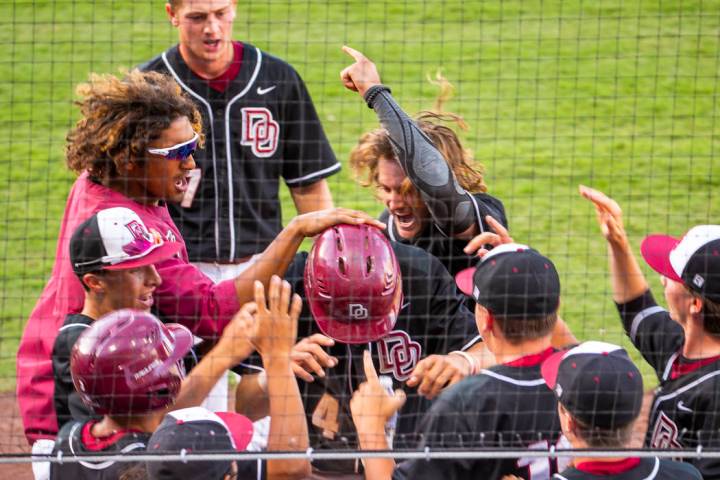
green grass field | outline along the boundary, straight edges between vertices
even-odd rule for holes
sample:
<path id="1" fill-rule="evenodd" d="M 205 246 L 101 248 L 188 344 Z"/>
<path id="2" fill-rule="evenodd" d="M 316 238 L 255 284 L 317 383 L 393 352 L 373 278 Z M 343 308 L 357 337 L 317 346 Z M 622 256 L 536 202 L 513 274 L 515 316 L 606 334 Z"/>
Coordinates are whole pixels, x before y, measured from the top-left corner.
<path id="1" fill-rule="evenodd" d="M 645 232 L 681 233 L 693 223 L 717 223 L 720 216 L 720 162 L 714 157 L 720 141 L 717 119 L 720 7 L 715 1 L 497 1 L 318 2 L 242 0 L 235 26 L 235 35 L 291 62 L 306 80 L 336 153 L 344 161 L 360 133 L 377 125 L 373 115 L 355 94 L 343 90 L 337 74 L 349 61 L 339 50 L 344 43 L 361 50 L 377 62 L 383 78 L 409 113 L 430 108 L 437 91 L 425 78 L 439 69 L 456 87 L 456 97 L 445 107 L 463 115 L 471 127 L 462 137 L 486 168 L 490 192 L 505 202 L 514 239 L 528 243 L 554 258 L 564 282 L 562 314 L 580 338 L 625 342 L 610 297 L 604 246 L 591 207 L 576 194 L 579 182 L 607 190 L 622 203 L 635 248 Z M 74 85 L 86 79 L 89 72 L 116 72 L 148 59 L 176 41 L 176 35 L 165 19 L 161 1 L 12 1 L 0 3 L 0 143 L 3 147 L 0 250 L 0 388 L 13 388 L 17 343 L 26 319 L 48 277 L 54 257 L 59 222 L 73 177 L 64 167 L 63 148 L 65 134 L 78 116 L 72 104 Z M 330 180 L 336 204 L 378 213 L 381 209 L 370 193 L 354 185 L 348 168 Z M 285 219 L 295 214 L 285 192 Z M 660 285 L 652 275 L 651 283 L 661 298 Z"/>

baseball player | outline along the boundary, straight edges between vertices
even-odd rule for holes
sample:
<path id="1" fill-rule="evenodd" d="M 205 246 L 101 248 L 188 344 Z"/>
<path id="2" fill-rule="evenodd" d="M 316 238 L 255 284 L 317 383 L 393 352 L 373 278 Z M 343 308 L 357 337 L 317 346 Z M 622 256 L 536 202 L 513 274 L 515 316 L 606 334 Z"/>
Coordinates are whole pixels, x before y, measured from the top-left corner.
<path id="1" fill-rule="evenodd" d="M 646 446 L 653 448 L 715 448 L 720 446 L 720 406 L 717 395 L 720 385 L 720 251 L 720 225 L 704 225 L 693 227 L 680 239 L 662 235 L 652 235 L 645 238 L 641 246 L 641 253 L 647 264 L 660 274 L 668 310 L 657 305 L 630 247 L 623 225 L 622 210 L 616 202 L 598 190 L 580 185 L 580 194 L 594 204 L 600 226 L 609 246 L 613 299 L 616 303 L 627 335 L 656 373 L 660 384 L 652 403 Z M 687 458 L 700 471 L 705 479 L 720 479 L 720 460 L 709 458 Z"/>
<path id="2" fill-rule="evenodd" d="M 170 211 L 186 242 L 190 259 L 214 279 L 238 272 L 238 267 L 266 248 L 281 231 L 281 207 L 278 196 L 279 177 L 283 178 L 290 191 L 299 214 L 332 207 L 331 195 L 325 178 L 339 171 L 340 167 L 328 142 L 306 87 L 299 75 L 290 65 L 250 44 L 231 40 L 237 0 L 170 0 L 165 7 L 170 22 L 178 31 L 179 43 L 140 67 L 170 75 L 193 100 L 201 114 L 208 145 L 195 155 L 196 166 L 187 194 L 181 203 L 170 206 Z"/>
<path id="3" fill-rule="evenodd" d="M 349 47 L 343 47 L 344 51 L 355 59 L 355 63 L 341 71 L 341 78 L 346 88 L 358 92 L 375 112 L 383 128 L 364 135 L 351 154 L 351 164 L 358 175 L 368 171 L 368 185 L 377 186 L 377 194 L 387 208 L 379 218 L 388 224 L 387 232 L 392 240 L 415 245 L 426 250 L 440 259 L 453 276 L 477 261 L 463 250 L 469 238 L 491 229 L 484 219 L 489 214 L 507 228 L 507 221 L 502 201 L 488 194 L 481 172 L 473 167 L 472 160 L 452 130 L 436 123 L 430 114 L 413 121 L 394 100 L 388 87 L 382 85 L 375 65 L 361 53 Z"/>
<path id="4" fill-rule="evenodd" d="M 73 270 L 82 283 L 85 290 L 85 302 L 80 313 L 67 315 L 55 341 L 52 355 L 53 373 L 55 383 L 54 396 L 55 410 L 60 428 L 70 419 L 87 420 L 91 414 L 75 390 L 70 373 L 70 354 L 79 335 L 99 318 L 116 310 L 128 308 L 149 312 L 153 304 L 153 293 L 161 281 L 154 264 L 175 255 L 181 249 L 181 244 L 164 240 L 159 236 L 153 236 L 136 213 L 126 207 L 116 207 L 100 211 L 78 226 L 70 240 L 70 260 Z M 134 225 L 136 230 L 132 231 L 124 225 Z"/>
<path id="5" fill-rule="evenodd" d="M 498 365 L 480 371 L 478 375 L 468 377 L 444 391 L 433 403 L 418 425 L 418 441 L 412 448 L 416 450 L 471 449 L 499 447 L 523 449 L 547 449 L 559 442 L 560 427 L 555 396 L 547 387 L 541 375 L 541 364 L 554 353 L 551 338 L 559 304 L 560 286 L 558 275 L 551 260 L 524 245 L 510 243 L 497 246 L 484 256 L 470 282 L 459 281 L 458 287 L 477 301 L 475 312 L 477 327 L 489 349 L 495 355 Z M 514 475 L 524 478 L 548 478 L 558 467 L 553 459 L 524 457 L 506 459 L 409 460 L 396 467 L 392 459 L 365 459 L 366 478 L 371 479 L 499 479 L 505 475 Z M 387 449 L 386 423 L 404 402 L 403 395 L 389 393 L 379 382 L 374 367 L 366 356 L 365 369 L 367 381 L 360 386 L 349 403 L 362 450 Z"/>
<path id="6" fill-rule="evenodd" d="M 252 299 L 252 281 L 257 279 L 267 283 L 273 274 L 283 274 L 306 235 L 313 236 L 333 224 L 363 221 L 380 224 L 366 214 L 342 209 L 334 209 L 300 215 L 292 219 L 257 261 L 240 275 L 216 284 L 189 262 L 183 239 L 168 212 L 166 204 L 181 201 L 189 187 L 188 179 L 194 166 L 193 153 L 201 142 L 201 117 L 194 105 L 171 78 L 156 72 L 133 71 L 122 77 L 92 75 L 89 82 L 79 86 L 81 118 L 68 135 L 67 166 L 79 175 L 70 192 L 61 225 L 52 274 L 25 327 L 18 351 L 17 372 L 17 397 L 28 441 L 55 438 L 58 428 L 54 411 L 51 354 L 56 334 L 67 314 L 81 312 L 86 292 L 68 260 L 70 237 L 78 225 L 100 210 L 112 207 L 132 208 L 151 232 L 156 231 L 164 240 L 180 242 L 182 247 L 178 254 L 155 265 L 163 280 L 154 291 L 154 304 L 163 319 L 186 324 L 198 337 L 216 339 L 242 304 Z"/>
<path id="7" fill-rule="evenodd" d="M 541 368 L 543 377 L 558 399 L 558 411 L 563 433 L 573 449 L 617 449 L 630 448 L 634 424 L 640 413 L 643 395 L 643 385 L 641 373 L 621 347 L 603 342 L 589 341 L 565 351 L 557 352 L 543 363 Z M 621 457 L 615 458 L 574 458 L 572 466 L 557 474 L 552 478 L 560 480 L 601 479 L 628 480 L 647 480 L 703 479 L 696 468 L 688 464 L 653 458 Z"/>
<path id="8" fill-rule="evenodd" d="M 472 373 L 476 367 L 474 349 L 480 340 L 471 315 L 449 274 L 435 257 L 415 247 L 389 241 L 376 227 L 340 225 L 326 231 L 317 238 L 310 254 L 300 254 L 285 275 L 297 291 L 305 291 L 305 302 L 299 325 L 299 338 L 308 338 L 321 333 L 332 341 L 322 354 L 330 360 L 331 368 L 308 368 L 309 381 L 301 382 L 310 435 L 310 444 L 315 449 L 357 449 L 357 440 L 349 409 L 349 401 L 355 388 L 364 379 L 362 353 L 365 348 L 370 350 L 387 387 L 407 391 L 407 401 L 393 425 L 395 445 L 408 445 L 417 421 L 430 404 L 428 397 L 433 398 L 445 387 Z M 313 466 L 317 474 L 349 474 L 359 471 L 359 463 L 354 461 L 314 461 Z"/>

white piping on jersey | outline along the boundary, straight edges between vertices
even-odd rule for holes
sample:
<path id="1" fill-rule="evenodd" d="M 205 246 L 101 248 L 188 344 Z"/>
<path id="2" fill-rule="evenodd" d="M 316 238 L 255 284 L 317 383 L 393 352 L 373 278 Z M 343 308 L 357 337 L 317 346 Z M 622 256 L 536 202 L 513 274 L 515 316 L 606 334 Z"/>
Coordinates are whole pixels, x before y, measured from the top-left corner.
<path id="1" fill-rule="evenodd" d="M 309 174 L 304 176 L 292 179 L 285 179 L 285 183 L 289 186 L 293 184 L 302 182 L 324 174 L 335 171 L 340 170 L 341 166 L 339 162 L 331 166 Z"/>
<path id="2" fill-rule="evenodd" d="M 229 207 L 230 248 L 229 262 L 234 260 L 236 243 L 235 238 L 234 207 L 234 197 L 232 171 L 232 154 L 230 132 L 230 112 L 232 104 L 237 100 L 243 97 L 250 89 L 254 83 L 260 71 L 262 60 L 262 54 L 259 48 L 256 47 L 257 61 L 252 75 L 244 89 L 229 101 L 225 107 L 225 131 L 227 167 Z"/>
<path id="3" fill-rule="evenodd" d="M 112 460 L 100 463 L 94 463 L 83 461 L 79 461 L 78 463 L 89 469 L 96 470 L 102 470 L 111 466 L 116 462 Z M 69 448 L 73 456 L 78 456 L 73 447 L 73 441 L 76 430 L 84 425 L 81 423 L 76 423 L 71 430 L 68 439 Z M 139 449 L 145 449 L 146 445 L 141 442 L 136 442 L 131 444 L 130 444 L 121 449 L 119 453 L 122 454 Z"/>
<path id="4" fill-rule="evenodd" d="M 667 380 L 671 372 L 672 366 L 675 360 L 676 360 L 680 353 L 680 351 L 677 351 L 670 357 L 667 363 L 662 376 L 661 380 L 663 381 Z"/>
<path id="5" fill-rule="evenodd" d="M 655 462 L 653 468 L 653 469 L 650 474 L 643 479 L 641 480 L 650 480 L 655 479 L 657 474 L 659 470 L 659 460 L 656 456 L 655 458 Z M 567 477 L 561 475 L 561 474 L 557 473 L 551 478 L 554 478 L 564 480 L 568 480 Z"/>
<path id="6" fill-rule="evenodd" d="M 395 237 L 393 229 L 394 227 L 394 216 L 391 214 L 389 214 L 387 228 L 389 235 L 390 239 L 393 241 L 397 241 Z"/>
<path id="7" fill-rule="evenodd" d="M 477 335 L 460 348 L 460 351 L 464 351 L 475 345 L 477 343 L 483 340 L 483 338 L 481 335 Z"/>
<path id="8" fill-rule="evenodd" d="M 219 200 L 217 195 L 218 189 L 218 185 L 216 159 L 215 144 L 214 122 L 212 109 L 209 103 L 200 95 L 195 92 L 186 85 L 172 67 L 167 58 L 166 52 L 163 52 L 162 57 L 164 63 L 166 67 L 170 72 L 178 84 L 192 96 L 201 102 L 206 108 L 209 116 L 209 120 L 211 139 L 213 169 L 215 200 L 215 219 L 214 223 L 215 231 L 215 235 L 216 257 L 219 257 L 220 250 L 219 231 Z"/>
<path id="9" fill-rule="evenodd" d="M 477 223 L 479 230 L 479 234 L 484 233 L 484 229 L 482 219 L 477 201 L 473 195 L 468 192 L 466 192 L 470 198 L 475 210 L 476 214 Z"/>
<path id="10" fill-rule="evenodd" d="M 265 370 L 264 368 L 254 365 L 243 363 L 241 362 L 239 365 L 245 368 L 258 371 L 260 372 L 264 372 Z"/>
<path id="11" fill-rule="evenodd" d="M 84 328 L 89 328 L 89 325 L 81 323 L 73 323 L 62 326 L 58 331 L 59 332 L 60 332 L 73 327 L 77 327 L 80 326 Z"/>
<path id="12" fill-rule="evenodd" d="M 546 381 L 542 378 L 534 380 L 519 380 L 508 377 L 486 369 L 483 369 L 479 372 L 481 373 L 497 379 L 504 382 L 513 384 L 518 386 L 529 387 L 544 385 Z"/>
<path id="13" fill-rule="evenodd" d="M 716 370 L 707 374 L 691 383 L 680 388 L 666 395 L 661 396 L 656 399 L 653 406 L 650 418 L 654 416 L 657 409 L 660 403 L 667 400 L 671 399 L 693 388 L 707 380 L 720 374 L 720 370 Z"/>
<path id="14" fill-rule="evenodd" d="M 646 318 L 656 313 L 662 312 L 666 310 L 661 307 L 656 305 L 645 309 L 638 313 L 633 319 L 631 325 L 630 333 L 630 337 L 633 343 L 635 342 L 638 328 L 639 328 L 641 322 Z"/>

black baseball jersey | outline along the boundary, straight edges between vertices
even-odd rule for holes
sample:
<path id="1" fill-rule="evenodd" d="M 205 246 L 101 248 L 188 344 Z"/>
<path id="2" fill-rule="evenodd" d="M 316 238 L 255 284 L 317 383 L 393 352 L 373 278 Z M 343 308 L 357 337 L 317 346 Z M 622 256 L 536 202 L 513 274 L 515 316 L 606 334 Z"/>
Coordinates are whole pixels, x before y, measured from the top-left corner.
<path id="1" fill-rule="evenodd" d="M 451 237 L 446 235 L 431 221 L 426 224 L 423 230 L 415 238 L 408 240 L 401 237 L 397 232 L 393 216 L 385 209 L 378 218 L 387 225 L 387 234 L 391 240 L 414 245 L 430 253 L 439 259 L 453 276 L 463 269 L 477 265 L 477 257 L 466 254 L 463 250 L 469 240 Z M 483 193 L 469 194 L 474 207 L 479 233 L 486 231 L 492 231 L 485 220 L 485 216 L 490 215 L 500 222 L 503 226 L 508 227 L 504 206 L 500 200 L 488 194 Z"/>
<path id="2" fill-rule="evenodd" d="M 704 449 L 720 447 L 720 357 L 692 360 L 683 357 L 684 331 L 678 323 L 672 320 L 666 310 L 657 305 L 651 293 L 647 291 L 640 297 L 618 307 L 627 334 L 646 360 L 654 369 L 660 382 L 651 409 L 646 445 L 652 448 L 675 448 L 694 449 L 701 445 Z M 698 467 L 705 479 L 720 479 L 720 459 L 702 458 L 690 458 L 685 460 Z"/>
<path id="3" fill-rule="evenodd" d="M 538 449 L 546 450 L 560 442 L 560 423 L 557 412 L 557 401 L 553 392 L 546 386 L 540 371 L 541 363 L 555 351 L 550 348 L 541 353 L 527 356 L 510 363 L 492 367 L 475 376 L 466 378 L 442 393 L 435 401 L 418 426 L 419 440 L 413 447 L 417 451 L 429 446 L 432 450 L 497 448 Z M 558 470 L 554 458 L 529 458 L 485 459 L 411 460 L 399 464 L 393 475 L 393 479 L 434 479 L 455 480 L 498 479 L 510 474 L 525 478 L 547 478 Z"/>
<path id="4" fill-rule="evenodd" d="M 52 455 L 56 457 L 60 451 L 64 457 L 81 456 L 96 454 L 118 455 L 130 452 L 140 453 L 146 449 L 147 442 L 150 437 L 149 433 L 134 431 L 120 431 L 108 437 L 98 438 L 91 435 L 91 429 L 95 421 L 86 422 L 70 421 L 62 427 L 58 434 Z M 123 462 L 107 461 L 89 462 L 83 462 L 52 463 L 50 469 L 50 480 L 117 480 L 123 472 L 139 464 L 145 465 L 139 462 Z"/>
<path id="5" fill-rule="evenodd" d="M 563 480 L 590 480 L 594 479 L 615 480 L 702 480 L 702 477 L 696 468 L 689 464 L 660 459 L 656 458 L 630 458 L 616 462 L 583 462 L 576 466 L 567 469 L 560 473 L 554 475 L 552 479 Z"/>
<path id="6" fill-rule="evenodd" d="M 230 262 L 263 251 L 281 231 L 281 208 L 278 196 L 279 177 L 290 187 L 306 186 L 339 171 L 340 167 L 328 142 L 308 92 L 301 78 L 289 64 L 243 42 L 240 72 L 222 93 L 212 88 L 208 82 L 192 72 L 181 56 L 176 45 L 142 66 L 142 70 L 152 70 L 171 75 L 194 101 L 202 115 L 206 145 L 193 156 L 202 175 L 191 206 L 169 205 L 169 209 L 184 238 L 191 261 Z"/>
<path id="7" fill-rule="evenodd" d="M 327 349 L 330 354 L 338 358 L 339 364 L 326 372 L 326 379 L 316 377 L 313 383 L 298 380 L 307 416 L 311 447 L 315 449 L 359 449 L 357 438 L 349 407 L 352 394 L 365 379 L 363 365 L 363 351 L 369 349 L 372 353 L 378 374 L 387 378 L 393 389 L 404 388 L 407 394 L 407 401 L 398 416 L 394 441 L 395 448 L 403 448 L 411 439 L 418 420 L 429 407 L 431 402 L 418 395 L 415 389 L 405 388 L 405 382 L 419 360 L 433 354 L 444 354 L 470 346 L 480 340 L 473 315 L 465 306 L 463 297 L 457 293 L 453 279 L 436 258 L 417 248 L 392 242 L 401 270 L 404 301 L 395 326 L 391 332 L 379 341 L 360 345 L 335 344 Z M 297 254 L 285 277 L 292 285 L 294 291 L 304 297 L 303 274 L 308 253 Z M 358 470 L 359 461 L 314 461 L 314 466 L 322 471 L 351 472 Z M 320 332 L 305 302 L 299 322 L 298 337 L 303 338 Z"/>
<path id="8" fill-rule="evenodd" d="M 71 420 L 83 421 L 93 418 L 93 414 L 83 402 L 75 390 L 70 371 L 70 356 L 72 349 L 80 335 L 94 320 L 82 314 L 69 314 L 65 319 L 63 325 L 59 330 L 54 345 L 52 355 L 52 362 L 54 382 L 54 403 L 57 416 L 58 428 L 62 428 L 65 423 Z M 101 418 L 101 416 L 94 415 L 94 418 Z"/>

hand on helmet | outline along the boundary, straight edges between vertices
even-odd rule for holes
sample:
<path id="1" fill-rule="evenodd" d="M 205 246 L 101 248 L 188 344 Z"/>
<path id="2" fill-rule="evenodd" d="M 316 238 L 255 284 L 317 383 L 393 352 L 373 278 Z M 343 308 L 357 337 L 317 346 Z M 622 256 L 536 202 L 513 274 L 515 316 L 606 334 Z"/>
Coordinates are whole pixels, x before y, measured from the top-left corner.
<path id="1" fill-rule="evenodd" d="M 343 208 L 332 208 L 308 213 L 295 217 L 291 222 L 298 229 L 302 236 L 307 237 L 312 237 L 321 233 L 330 227 L 339 224 L 367 224 L 384 229 L 386 225 L 364 212 Z"/>

